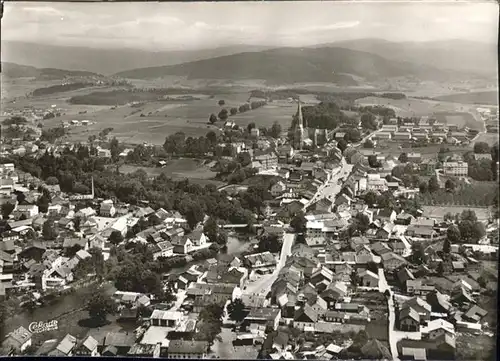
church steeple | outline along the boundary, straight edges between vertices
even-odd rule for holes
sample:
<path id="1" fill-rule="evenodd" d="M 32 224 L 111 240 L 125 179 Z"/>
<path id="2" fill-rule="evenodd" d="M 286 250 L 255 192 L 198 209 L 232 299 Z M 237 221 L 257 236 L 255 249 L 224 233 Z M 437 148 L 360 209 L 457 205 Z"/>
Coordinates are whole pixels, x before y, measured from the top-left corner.
<path id="1" fill-rule="evenodd" d="M 304 127 L 304 122 L 301 105 L 300 97 L 298 97 L 298 101 L 297 116 L 297 122 L 299 127 Z"/>

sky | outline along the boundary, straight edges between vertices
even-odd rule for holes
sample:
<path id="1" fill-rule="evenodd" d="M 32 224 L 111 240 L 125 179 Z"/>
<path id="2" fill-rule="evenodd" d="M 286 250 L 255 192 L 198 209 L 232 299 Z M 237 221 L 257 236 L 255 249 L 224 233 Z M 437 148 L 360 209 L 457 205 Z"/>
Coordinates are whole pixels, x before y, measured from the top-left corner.
<path id="1" fill-rule="evenodd" d="M 238 44 L 280 46 L 301 46 L 361 38 L 380 38 L 392 41 L 425 41 L 457 39 L 496 43 L 498 31 L 498 5 L 493 2 L 408 2 L 398 1 L 389 3 L 377 1 L 367 2 L 281 2 L 249 2 L 155 3 L 151 2 L 107 3 L 5 2 L 2 23 L 2 40 L 20 41 L 62 45 L 126 48 L 140 48 L 150 50 L 183 50 L 218 47 Z"/>

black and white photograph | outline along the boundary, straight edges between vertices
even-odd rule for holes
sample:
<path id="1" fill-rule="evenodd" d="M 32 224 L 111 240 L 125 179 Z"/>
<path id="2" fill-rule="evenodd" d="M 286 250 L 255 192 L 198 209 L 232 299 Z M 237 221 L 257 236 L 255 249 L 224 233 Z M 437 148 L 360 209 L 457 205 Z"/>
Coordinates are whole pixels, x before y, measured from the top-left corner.
<path id="1" fill-rule="evenodd" d="M 5 1 L 1 22 L 0 192 L 0 356 L 165 358 L 172 359 L 350 360 L 436 360 L 491 361 L 496 360 L 499 202 L 498 2 L 492 1 L 391 1 L 81 2 Z"/>

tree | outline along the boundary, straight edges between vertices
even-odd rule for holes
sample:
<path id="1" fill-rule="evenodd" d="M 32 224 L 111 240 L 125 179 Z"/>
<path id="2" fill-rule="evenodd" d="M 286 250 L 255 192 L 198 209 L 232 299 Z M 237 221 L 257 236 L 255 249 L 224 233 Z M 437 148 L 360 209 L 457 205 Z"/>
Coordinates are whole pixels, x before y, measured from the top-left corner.
<path id="1" fill-rule="evenodd" d="M 42 232 L 43 239 L 47 241 L 54 240 L 56 239 L 57 235 L 55 228 L 54 222 L 52 220 L 48 220 L 43 223 Z"/>
<path id="2" fill-rule="evenodd" d="M 98 324 L 102 324 L 106 321 L 107 315 L 115 313 L 117 309 L 115 301 L 111 297 L 107 295 L 101 290 L 97 290 L 96 292 L 92 293 L 87 303 L 86 308 L 89 313 L 89 317 L 93 320 Z"/>
<path id="3" fill-rule="evenodd" d="M 372 130 L 376 130 L 378 126 L 375 115 L 374 115 L 371 113 L 363 113 L 361 117 L 361 123 L 363 128 L 365 129 Z"/>
<path id="4" fill-rule="evenodd" d="M 203 232 L 211 242 L 215 242 L 217 241 L 218 229 L 217 220 L 212 217 L 210 217 L 205 223 L 203 228 Z"/>
<path id="5" fill-rule="evenodd" d="M 37 206 L 39 207 L 39 211 L 42 213 L 46 213 L 48 211 L 49 203 L 50 205 L 50 200 L 49 196 L 45 193 L 44 192 L 37 200 Z"/>
<path id="6" fill-rule="evenodd" d="M 116 230 L 112 232 L 109 237 L 109 241 L 114 245 L 117 245 L 121 243 L 124 239 L 124 238 L 121 232 Z"/>
<path id="7" fill-rule="evenodd" d="M 56 177 L 52 176 L 50 177 L 48 177 L 45 181 L 46 184 L 49 185 L 55 185 L 59 184 L 59 180 Z"/>
<path id="8" fill-rule="evenodd" d="M 490 152 L 490 148 L 487 142 L 476 142 L 474 145 L 474 153 L 483 154 L 491 153 Z"/>
<path id="9" fill-rule="evenodd" d="M 367 205 L 371 207 L 372 206 L 377 202 L 377 195 L 372 191 L 368 191 L 364 196 L 364 200 Z"/>
<path id="10" fill-rule="evenodd" d="M 222 316 L 224 311 L 222 307 L 216 304 L 211 304 L 203 308 L 199 314 L 198 318 L 199 322 L 197 325 L 198 331 L 195 336 L 196 339 L 201 340 L 207 341 L 209 344 L 209 346 L 213 345 L 214 341 L 220 333 L 222 329 Z"/>
<path id="11" fill-rule="evenodd" d="M 337 147 L 343 152 L 344 152 L 348 145 L 346 141 L 344 139 L 340 139 L 337 143 Z"/>
<path id="12" fill-rule="evenodd" d="M 115 136 L 113 138 L 110 143 L 110 150 L 112 159 L 116 161 L 118 159 L 120 152 L 120 146 L 118 141 Z"/>
<path id="13" fill-rule="evenodd" d="M 439 184 L 436 176 L 434 175 L 432 176 L 431 176 L 428 182 L 428 186 L 429 192 L 433 193 L 439 189 Z"/>
<path id="14" fill-rule="evenodd" d="M 184 214 L 189 227 L 193 230 L 197 224 L 202 221 L 204 217 L 204 213 L 202 208 L 201 207 L 198 203 L 191 202 L 186 208 Z"/>
<path id="15" fill-rule="evenodd" d="M 252 129 L 256 128 L 256 124 L 253 122 L 252 122 L 248 124 L 247 127 L 248 132 L 250 133 Z"/>
<path id="16" fill-rule="evenodd" d="M 375 155 L 369 155 L 368 158 L 368 162 L 370 167 L 373 168 L 377 168 L 381 166 L 381 165 L 380 161 L 377 160 L 377 156 Z"/>
<path id="17" fill-rule="evenodd" d="M 1 204 L 1 208 L 2 218 L 6 220 L 15 208 L 15 205 L 9 202 L 8 202 Z"/>
<path id="18" fill-rule="evenodd" d="M 413 261 L 417 264 L 422 264 L 426 263 L 427 259 L 427 255 L 426 255 L 424 247 L 421 243 L 415 242 L 412 245 L 412 257 Z"/>
<path id="19" fill-rule="evenodd" d="M 290 222 L 290 226 L 293 228 L 296 233 L 301 233 L 305 232 L 307 220 L 304 215 L 303 212 L 298 212 L 293 218 Z"/>
<path id="20" fill-rule="evenodd" d="M 445 270 L 444 269 L 444 262 L 440 262 L 437 267 L 436 271 L 438 275 L 438 276 L 442 276 L 443 275 Z"/>
<path id="21" fill-rule="evenodd" d="M 238 109 L 235 107 L 234 107 L 230 109 L 230 114 L 233 115 L 237 114 L 238 113 Z"/>
<path id="22" fill-rule="evenodd" d="M 209 118 L 209 122 L 212 124 L 216 123 L 217 121 L 217 117 L 216 115 L 212 113 Z"/>
<path id="23" fill-rule="evenodd" d="M 227 310 L 230 318 L 235 321 L 240 322 L 244 319 L 247 313 L 246 311 L 245 313 L 245 306 L 241 299 L 237 298 L 227 306 Z"/>
<path id="24" fill-rule="evenodd" d="M 271 128 L 270 132 L 270 136 L 276 139 L 278 139 L 280 136 L 282 131 L 282 127 L 281 126 L 278 122 L 274 122 Z"/>
<path id="25" fill-rule="evenodd" d="M 450 253 L 451 249 L 451 243 L 449 238 L 448 237 L 444 240 L 443 247 L 443 253 L 448 254 Z"/>
<path id="26" fill-rule="evenodd" d="M 218 117 L 220 120 L 225 121 L 228 117 L 228 113 L 227 109 L 223 108 L 225 109 L 223 109 L 219 112 Z"/>
<path id="27" fill-rule="evenodd" d="M 450 192 L 453 192 L 455 190 L 456 186 L 455 182 L 451 179 L 447 179 L 445 183 L 445 189 Z"/>
<path id="28" fill-rule="evenodd" d="M 371 261 L 367 263 L 367 270 L 368 270 L 378 275 L 378 266 L 375 262 Z"/>
<path id="29" fill-rule="evenodd" d="M 225 105 L 225 101 L 221 99 L 220 101 L 219 99 L 218 105 L 221 106 Z"/>
<path id="30" fill-rule="evenodd" d="M 272 253 L 278 253 L 281 251 L 282 243 L 278 236 L 273 234 L 270 235 L 268 234 L 261 236 L 258 244 L 258 248 L 259 252 L 263 252 L 268 251 Z"/>
<path id="31" fill-rule="evenodd" d="M 422 181 L 419 185 L 419 192 L 422 193 L 427 193 L 429 189 L 428 187 L 428 183 L 427 183 L 424 181 Z"/>
<path id="32" fill-rule="evenodd" d="M 398 160 L 402 163 L 407 163 L 408 161 L 408 157 L 407 153 L 403 152 L 403 154 L 402 152 L 398 158 Z"/>
<path id="33" fill-rule="evenodd" d="M 366 148 L 374 148 L 374 144 L 372 140 L 371 139 L 367 139 L 363 144 L 363 147 Z"/>
<path id="34" fill-rule="evenodd" d="M 451 225 L 447 230 L 447 236 L 446 240 L 450 243 L 453 244 L 460 243 L 461 235 L 460 229 L 455 225 Z M 443 252 L 444 250 L 444 244 L 443 246 Z"/>
<path id="35" fill-rule="evenodd" d="M 360 213 L 357 213 L 353 220 L 352 226 L 354 230 L 355 230 L 363 234 L 368 230 L 370 223 L 369 217 L 366 214 L 358 212 Z"/>

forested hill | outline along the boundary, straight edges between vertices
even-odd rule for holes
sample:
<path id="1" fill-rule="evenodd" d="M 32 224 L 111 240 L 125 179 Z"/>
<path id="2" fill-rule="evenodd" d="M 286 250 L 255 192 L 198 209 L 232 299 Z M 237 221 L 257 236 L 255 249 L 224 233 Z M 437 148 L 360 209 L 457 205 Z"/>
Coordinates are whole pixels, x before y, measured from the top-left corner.
<path id="1" fill-rule="evenodd" d="M 56 80 L 63 79 L 69 77 L 99 77 L 100 75 L 95 73 L 84 71 L 67 70 L 51 68 L 39 68 L 7 62 L 1 62 L 1 69 L 2 75 L 12 78 L 24 78 L 22 77 L 35 78 L 41 80 Z"/>
<path id="2" fill-rule="evenodd" d="M 437 79 L 450 76 L 451 73 L 427 66 L 416 65 L 408 62 L 400 62 L 387 59 L 380 56 L 365 52 L 335 47 L 323 48 L 282 48 L 256 52 L 246 52 L 232 55 L 168 66 L 143 68 L 117 73 L 119 77 L 142 79 L 156 78 L 169 75 L 186 76 L 191 79 L 263 79 L 271 82 L 282 83 L 305 82 L 333 82 L 345 85 L 357 85 L 352 75 L 371 80 L 377 80 L 393 77 L 410 76 L 422 79 Z"/>

